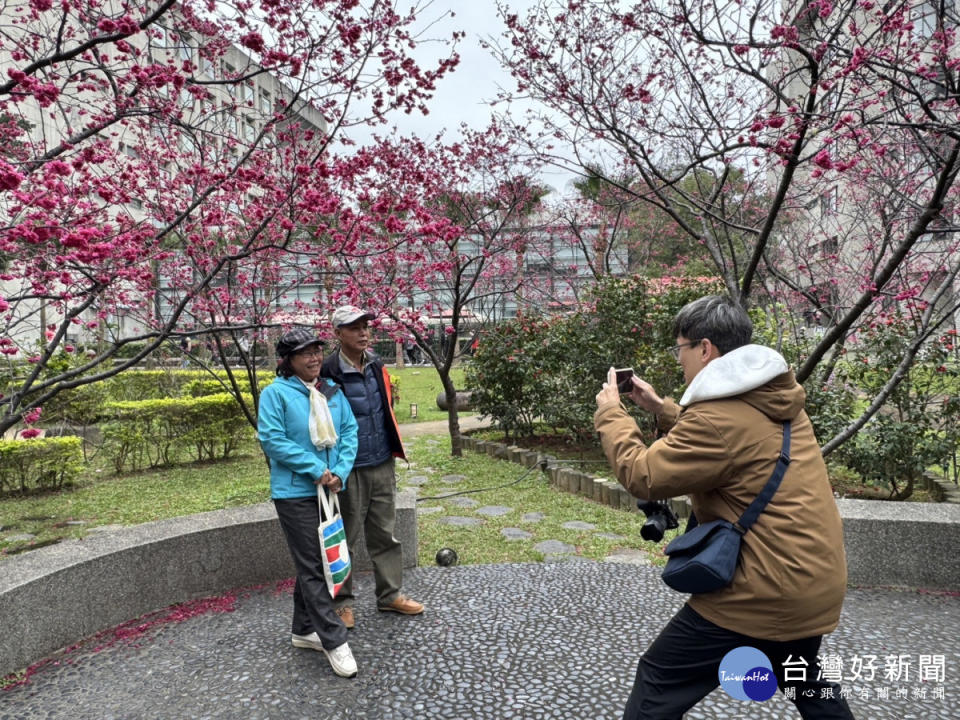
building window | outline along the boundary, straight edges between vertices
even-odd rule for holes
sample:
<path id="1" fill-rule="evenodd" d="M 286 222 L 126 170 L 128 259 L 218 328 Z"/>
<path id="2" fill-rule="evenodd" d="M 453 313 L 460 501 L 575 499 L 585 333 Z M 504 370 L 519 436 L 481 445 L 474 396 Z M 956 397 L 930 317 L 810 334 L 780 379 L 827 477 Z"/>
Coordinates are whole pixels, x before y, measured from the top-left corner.
<path id="1" fill-rule="evenodd" d="M 261 88 L 260 95 L 260 111 L 264 114 L 272 114 L 273 108 L 272 100 L 269 91 Z"/>
<path id="2" fill-rule="evenodd" d="M 822 218 L 836 214 L 838 207 L 838 191 L 837 186 L 829 189 L 820 195 L 820 216 Z"/>

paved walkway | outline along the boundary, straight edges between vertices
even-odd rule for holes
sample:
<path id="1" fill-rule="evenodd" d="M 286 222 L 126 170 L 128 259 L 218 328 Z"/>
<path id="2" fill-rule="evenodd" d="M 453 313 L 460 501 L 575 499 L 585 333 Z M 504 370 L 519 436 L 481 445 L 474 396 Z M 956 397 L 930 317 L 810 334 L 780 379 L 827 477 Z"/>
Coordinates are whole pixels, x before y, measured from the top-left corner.
<path id="1" fill-rule="evenodd" d="M 428 435 L 441 435 L 449 437 L 448 420 L 442 420 L 400 424 L 401 437 L 406 438 Z M 476 415 L 460 415 L 458 419 L 461 432 L 490 426 L 491 422 L 489 418 L 482 418 Z"/>
<path id="2" fill-rule="evenodd" d="M 209 612 L 166 624 L 131 624 L 113 637 L 105 634 L 38 670 L 26 685 L 0 693 L 0 720 L 54 718 L 93 719 L 308 718 L 315 720 L 377 719 L 531 720 L 620 718 L 639 654 L 683 600 L 660 582 L 656 568 L 573 559 L 544 563 L 413 569 L 406 574 L 406 590 L 429 606 L 424 616 L 404 617 L 375 611 L 370 574 L 358 574 L 358 625 L 349 638 L 361 670 L 357 679 L 336 678 L 321 654 L 289 646 L 290 589 L 289 584 L 235 592 L 236 600 L 205 603 L 231 612 Z M 874 677 L 843 683 L 853 693 L 850 703 L 859 720 L 956 719 L 960 670 L 960 600 L 955 596 L 860 588 L 849 592 L 839 630 L 828 638 L 822 651 L 842 657 L 844 677 L 854 671 L 854 657 L 876 656 Z M 798 718 L 793 706 L 778 696 L 764 703 L 737 702 L 718 689 L 688 714 L 687 718 Z M 920 682 L 917 673 L 921 655 L 944 657 L 944 681 Z M 884 677 L 885 657 L 902 656 L 910 674 L 897 680 Z"/>

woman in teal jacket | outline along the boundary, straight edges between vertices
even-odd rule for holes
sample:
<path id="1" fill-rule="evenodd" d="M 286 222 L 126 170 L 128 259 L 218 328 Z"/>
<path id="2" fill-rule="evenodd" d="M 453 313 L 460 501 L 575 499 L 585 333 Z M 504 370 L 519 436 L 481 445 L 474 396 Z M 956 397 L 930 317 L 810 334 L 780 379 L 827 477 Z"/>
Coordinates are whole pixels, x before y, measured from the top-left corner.
<path id="1" fill-rule="evenodd" d="M 357 674 L 357 666 L 347 642 L 347 630 L 336 611 L 324 577 L 318 528 L 320 523 L 318 491 L 336 493 L 343 489 L 357 454 L 357 424 L 347 399 L 331 380 L 318 381 L 322 358 L 322 342 L 307 329 L 296 329 L 283 335 L 277 343 L 277 354 L 281 359 L 277 369 L 278 378 L 262 392 L 259 403 L 258 436 L 262 449 L 269 459 L 271 495 L 296 568 L 292 638 L 293 646 L 324 652 L 337 676 L 352 677 Z"/>

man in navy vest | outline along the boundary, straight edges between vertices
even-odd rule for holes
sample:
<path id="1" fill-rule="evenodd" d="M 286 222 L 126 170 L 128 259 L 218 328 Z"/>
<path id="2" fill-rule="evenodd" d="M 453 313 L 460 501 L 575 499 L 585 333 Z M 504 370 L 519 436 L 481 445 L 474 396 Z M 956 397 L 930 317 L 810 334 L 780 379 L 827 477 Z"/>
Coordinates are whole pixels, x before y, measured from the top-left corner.
<path id="1" fill-rule="evenodd" d="M 378 610 L 410 615 L 422 613 L 425 606 L 401 593 L 403 564 L 401 543 L 394 537 L 396 482 L 394 467 L 396 457 L 405 458 L 397 423 L 391 407 L 389 377 L 383 363 L 368 347 L 370 343 L 369 321 L 376 316 L 354 306 L 341 306 L 333 313 L 332 324 L 340 346 L 323 363 L 320 376 L 330 378 L 343 389 L 358 422 L 358 453 L 344 492 L 339 497 L 349 548 L 355 547 L 362 530 L 374 570 Z M 352 575 L 346 582 L 337 598 L 337 611 L 347 628 L 355 627 Z"/>

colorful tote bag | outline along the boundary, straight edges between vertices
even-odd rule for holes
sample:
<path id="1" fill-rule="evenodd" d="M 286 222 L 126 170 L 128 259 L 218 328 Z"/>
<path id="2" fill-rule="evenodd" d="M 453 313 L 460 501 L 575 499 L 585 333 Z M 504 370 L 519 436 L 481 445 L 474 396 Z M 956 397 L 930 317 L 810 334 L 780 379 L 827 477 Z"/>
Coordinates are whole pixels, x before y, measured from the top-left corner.
<path id="1" fill-rule="evenodd" d="M 351 562 L 337 494 L 332 492 L 332 499 L 328 499 L 326 489 L 318 484 L 318 497 L 321 509 L 321 521 L 318 529 L 321 546 L 322 561 L 326 583 L 331 596 L 335 598 L 351 572 Z"/>

